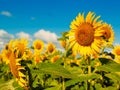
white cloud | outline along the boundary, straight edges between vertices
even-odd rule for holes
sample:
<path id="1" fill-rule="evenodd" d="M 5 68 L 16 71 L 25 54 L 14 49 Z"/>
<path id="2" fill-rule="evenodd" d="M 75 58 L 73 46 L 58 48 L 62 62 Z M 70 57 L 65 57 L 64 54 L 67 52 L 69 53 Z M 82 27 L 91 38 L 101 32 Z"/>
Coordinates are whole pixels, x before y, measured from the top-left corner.
<path id="1" fill-rule="evenodd" d="M 19 38 L 24 38 L 30 40 L 28 41 L 32 41 L 32 37 L 27 33 L 23 32 L 20 32 L 15 35 Z"/>
<path id="2" fill-rule="evenodd" d="M 10 34 L 3 29 L 0 29 L 0 49 L 2 49 L 6 43 L 8 43 L 10 39 L 13 39 L 15 37 L 11 34 Z"/>
<path id="3" fill-rule="evenodd" d="M 0 29 L 0 38 L 9 39 L 13 39 L 15 37 L 11 34 L 10 34 L 3 29 Z"/>
<path id="4" fill-rule="evenodd" d="M 57 40 L 58 36 L 54 33 L 49 31 L 43 30 L 45 29 L 40 29 L 39 31 L 34 34 L 34 37 L 38 39 L 40 39 L 46 42 L 57 42 Z"/>
<path id="5" fill-rule="evenodd" d="M 0 14 L 6 16 L 11 17 L 12 15 L 10 12 L 6 11 L 2 11 Z"/>
<path id="6" fill-rule="evenodd" d="M 0 51 L 3 47 L 4 49 L 4 42 L 2 41 L 0 41 Z"/>

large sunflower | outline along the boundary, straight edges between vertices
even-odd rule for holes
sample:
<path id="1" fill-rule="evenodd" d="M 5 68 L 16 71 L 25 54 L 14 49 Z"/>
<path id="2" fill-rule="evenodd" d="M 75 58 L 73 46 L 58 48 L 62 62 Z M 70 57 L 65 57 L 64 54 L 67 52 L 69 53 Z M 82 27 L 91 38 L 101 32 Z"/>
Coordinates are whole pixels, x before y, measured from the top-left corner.
<path id="1" fill-rule="evenodd" d="M 98 20 L 100 21 L 97 20 L 101 17 L 99 16 L 98 15 L 95 19 L 95 13 L 91 12 L 89 12 L 86 17 L 86 19 L 84 18 L 84 14 L 81 14 L 79 13 L 75 20 L 72 21 L 70 27 L 71 31 L 70 29 L 68 36 L 69 36 L 70 47 L 72 47 L 73 51 L 76 51 L 82 55 L 86 56 L 86 55 L 90 56 L 88 55 L 99 53 L 100 51 L 101 44 L 102 42 L 101 38 L 103 30 L 99 29 L 103 26 L 102 24 L 102 20 Z"/>

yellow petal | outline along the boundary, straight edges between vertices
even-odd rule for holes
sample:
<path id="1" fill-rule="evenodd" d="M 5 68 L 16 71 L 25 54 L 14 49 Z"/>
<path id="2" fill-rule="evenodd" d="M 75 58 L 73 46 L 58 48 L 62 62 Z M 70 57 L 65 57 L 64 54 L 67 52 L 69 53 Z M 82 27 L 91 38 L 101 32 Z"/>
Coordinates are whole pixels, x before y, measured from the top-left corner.
<path id="1" fill-rule="evenodd" d="M 22 87 L 24 87 L 24 83 L 23 83 L 20 81 L 18 81 L 18 84 Z"/>
<path id="2" fill-rule="evenodd" d="M 25 68 L 23 67 L 19 67 L 18 70 L 25 70 Z"/>
<path id="3" fill-rule="evenodd" d="M 24 79 L 20 77 L 20 79 L 19 80 L 23 83 L 25 84 L 26 83 L 26 79 L 25 81 Z"/>
<path id="4" fill-rule="evenodd" d="M 19 76 L 24 77 L 26 76 L 21 72 L 20 71 L 18 72 Z"/>
<path id="5" fill-rule="evenodd" d="M 16 65 L 21 65 L 21 64 L 17 62 Z"/>

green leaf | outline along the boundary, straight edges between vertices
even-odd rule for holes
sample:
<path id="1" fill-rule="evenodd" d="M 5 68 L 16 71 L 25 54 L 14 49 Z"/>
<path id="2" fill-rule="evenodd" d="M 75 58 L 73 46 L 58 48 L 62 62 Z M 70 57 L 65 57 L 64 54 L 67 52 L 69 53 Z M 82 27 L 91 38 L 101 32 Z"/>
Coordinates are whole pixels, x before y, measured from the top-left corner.
<path id="1" fill-rule="evenodd" d="M 109 72 L 120 72 L 120 64 L 116 63 L 115 61 L 103 58 L 101 58 L 99 59 L 102 64 L 102 66 L 100 66 L 99 65 L 98 70 Z"/>
<path id="2" fill-rule="evenodd" d="M 105 76 L 110 78 L 116 81 L 120 81 L 120 75 L 116 73 L 108 73 L 110 74 L 106 74 Z"/>
<path id="3" fill-rule="evenodd" d="M 2 83 L 0 83 L 0 90 L 14 90 L 15 89 L 12 85 L 14 81 L 15 80 L 10 80 L 10 81 Z"/>
<path id="4" fill-rule="evenodd" d="M 99 78 L 100 76 L 100 75 L 93 73 L 91 74 L 83 74 L 79 75 L 79 80 L 82 81 L 88 80 L 91 79 Z"/>
<path id="5" fill-rule="evenodd" d="M 73 76 L 71 73 L 62 66 L 54 63 L 40 63 L 38 66 L 39 69 L 37 70 L 31 71 L 34 73 L 41 73 L 50 74 L 54 75 L 61 76 L 64 78 L 72 78 Z"/>
<path id="6" fill-rule="evenodd" d="M 89 74 L 91 75 L 87 74 L 82 74 L 78 76 L 80 77 L 78 78 L 77 78 L 70 80 L 65 83 L 66 87 L 73 85 L 77 84 L 76 83 L 84 81 L 93 79 L 98 78 L 99 78 L 100 75 L 94 74 Z"/>
<path id="7" fill-rule="evenodd" d="M 19 87 L 18 87 L 13 90 L 25 90 L 23 88 Z"/>
<path id="8" fill-rule="evenodd" d="M 18 87 L 19 86 L 17 82 L 15 80 L 12 84 L 13 87 Z"/>
<path id="9" fill-rule="evenodd" d="M 59 86 L 47 88 L 43 90 L 62 90 L 59 88 L 61 88 L 60 84 Z"/>
<path id="10" fill-rule="evenodd" d="M 97 90 L 117 90 L 117 88 L 110 86 L 106 88 L 101 88 Z"/>
<path id="11" fill-rule="evenodd" d="M 101 84 L 97 83 L 96 85 L 95 83 L 95 90 L 100 90 L 102 88 Z"/>
<path id="12" fill-rule="evenodd" d="M 85 90 L 85 87 L 84 86 L 80 86 L 79 90 Z"/>

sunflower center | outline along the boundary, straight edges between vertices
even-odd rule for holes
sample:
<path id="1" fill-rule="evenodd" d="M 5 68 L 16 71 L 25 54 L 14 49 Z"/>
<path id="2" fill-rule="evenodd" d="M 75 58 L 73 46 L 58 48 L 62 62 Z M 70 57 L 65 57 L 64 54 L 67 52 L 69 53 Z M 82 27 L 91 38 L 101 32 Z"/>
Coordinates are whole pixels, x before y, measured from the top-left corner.
<path id="1" fill-rule="evenodd" d="M 39 49 L 37 50 L 41 49 L 41 44 L 37 43 L 36 45 L 36 49 Z"/>
<path id="2" fill-rule="evenodd" d="M 111 37 L 111 33 L 109 29 L 108 31 L 108 28 L 103 28 L 105 29 L 105 33 L 104 31 L 103 36 L 107 39 L 109 39 Z"/>
<path id="3" fill-rule="evenodd" d="M 93 26 L 88 23 L 84 23 L 82 24 L 78 27 L 78 31 L 77 29 L 75 33 L 75 38 L 78 43 L 82 46 L 87 46 L 91 45 L 91 44 L 94 40 L 94 28 L 92 27 Z"/>
<path id="4" fill-rule="evenodd" d="M 53 47 L 49 47 L 49 52 L 53 53 L 52 52 L 54 51 Z"/>

